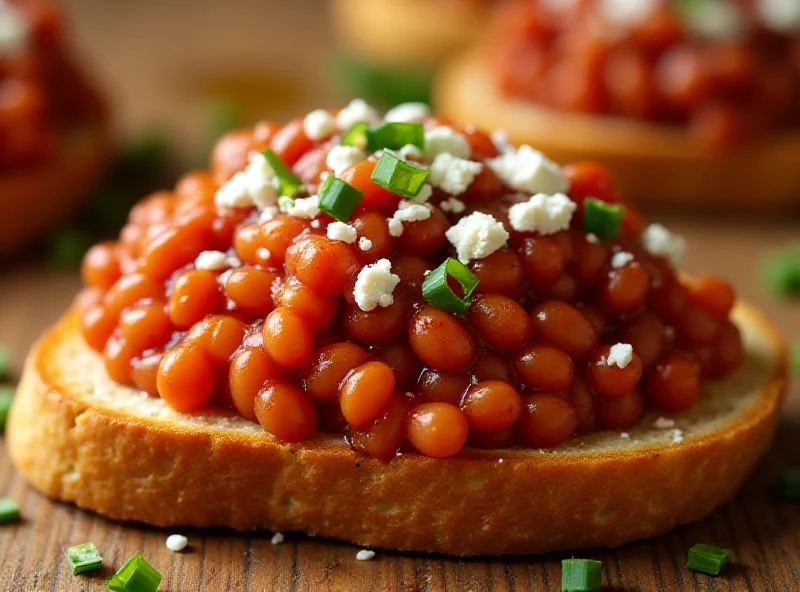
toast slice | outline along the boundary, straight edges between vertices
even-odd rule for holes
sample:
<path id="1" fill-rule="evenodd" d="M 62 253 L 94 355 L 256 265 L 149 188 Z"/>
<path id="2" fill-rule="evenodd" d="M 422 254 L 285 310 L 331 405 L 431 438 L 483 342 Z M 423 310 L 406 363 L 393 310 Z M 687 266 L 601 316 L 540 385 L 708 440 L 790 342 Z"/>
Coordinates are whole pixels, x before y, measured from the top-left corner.
<path id="1" fill-rule="evenodd" d="M 699 209 L 722 205 L 726 209 L 745 209 L 753 211 L 790 209 L 797 206 L 800 193 L 800 132 L 789 132 L 770 136 L 754 144 L 722 152 L 710 150 L 697 145 L 684 127 L 644 122 L 626 118 L 569 113 L 549 109 L 532 102 L 505 96 L 499 92 L 484 55 L 480 51 L 472 50 L 447 63 L 434 82 L 433 101 L 438 113 L 459 123 L 470 123 L 485 129 L 502 129 L 507 131 L 512 143 L 533 145 L 558 163 L 595 161 L 606 165 L 612 172 L 626 198 L 639 202 Z"/>
<path id="2" fill-rule="evenodd" d="M 242 530 L 262 528 L 310 532 L 373 547 L 464 555 L 531 554 L 559 550 L 612 546 L 660 534 L 703 517 L 733 496 L 771 441 L 786 385 L 786 348 L 776 330 L 752 307 L 739 303 L 732 318 L 742 330 L 747 357 L 742 367 L 726 380 L 708 385 L 698 403 L 688 412 L 674 416 L 675 429 L 656 429 L 653 414 L 627 436 L 608 431 L 574 439 L 554 450 L 466 450 L 443 461 L 408 452 L 387 463 L 355 454 L 340 438 L 320 437 L 298 444 L 277 444 L 259 425 L 217 410 L 185 415 L 171 410 L 161 401 L 110 381 L 101 358 L 84 343 L 73 311 L 42 337 L 30 354 L 8 422 L 6 438 L 12 460 L 32 485 L 46 494 L 111 517 L 162 526 L 227 527 Z"/>
<path id="3" fill-rule="evenodd" d="M 0 207 L 4 213 L 0 220 L 0 253 L 6 253 L 38 236 L 44 231 L 66 218 L 84 198 L 88 198 L 91 191 L 105 173 L 111 154 L 109 124 L 104 117 L 64 131 L 61 137 L 58 152 L 51 158 L 41 164 L 17 172 L 0 174 Z"/>

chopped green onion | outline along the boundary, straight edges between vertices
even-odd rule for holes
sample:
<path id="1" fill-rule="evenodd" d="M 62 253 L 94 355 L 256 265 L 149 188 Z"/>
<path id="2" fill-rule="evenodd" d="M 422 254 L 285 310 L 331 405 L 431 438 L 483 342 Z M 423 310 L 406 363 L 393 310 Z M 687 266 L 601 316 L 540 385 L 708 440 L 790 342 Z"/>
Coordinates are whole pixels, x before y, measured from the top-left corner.
<path id="1" fill-rule="evenodd" d="M 296 176 L 292 172 L 286 165 L 279 156 L 271 150 L 267 149 L 262 152 L 267 161 L 277 177 L 279 182 L 279 190 L 282 195 L 293 197 L 297 194 L 303 182 Z"/>
<path id="2" fill-rule="evenodd" d="M 449 312 L 462 314 L 467 312 L 471 304 L 470 297 L 478 284 L 478 279 L 466 266 L 456 259 L 450 257 L 426 276 L 422 285 L 422 292 L 424 297 L 432 306 Z M 448 286 L 448 277 L 453 277 L 460 285 L 463 290 L 464 296 L 460 297 Z"/>
<path id="3" fill-rule="evenodd" d="M 370 126 L 363 122 L 356 122 L 345 132 L 340 141 L 340 145 L 350 145 L 365 149 L 369 152 L 373 152 L 384 149 L 399 149 L 406 145 L 411 144 L 422 150 L 425 146 L 424 126 L 418 123 L 396 122 L 388 122 Z"/>
<path id="4" fill-rule="evenodd" d="M 430 173 L 428 169 L 407 162 L 388 152 L 383 152 L 374 169 L 371 178 L 373 182 L 396 194 L 410 198 L 418 195 Z"/>
<path id="5" fill-rule="evenodd" d="M 0 498 L 0 524 L 19 520 L 21 516 L 18 505 L 14 501 L 9 498 Z"/>
<path id="6" fill-rule="evenodd" d="M 0 432 L 4 431 L 6 421 L 13 397 L 14 389 L 10 387 L 0 387 Z"/>
<path id="7" fill-rule="evenodd" d="M 86 543 L 70 547 L 66 551 L 68 563 L 74 576 L 84 572 L 99 569 L 102 563 L 102 558 L 93 542 Z"/>
<path id="8" fill-rule="evenodd" d="M 616 238 L 620 229 L 621 221 L 625 211 L 625 206 L 618 204 L 611 204 L 595 198 L 585 198 L 584 205 L 584 227 L 587 232 L 596 235 L 599 239 L 608 240 Z"/>
<path id="9" fill-rule="evenodd" d="M 800 469 L 799 468 L 784 470 L 779 477 L 779 494 L 782 499 L 789 501 L 800 501 Z"/>
<path id="10" fill-rule="evenodd" d="M 406 145 L 413 145 L 423 151 L 425 145 L 424 126 L 418 123 L 396 122 L 388 122 L 369 127 L 367 131 L 367 144 L 366 149 L 371 152 L 383 149 L 399 149 Z"/>
<path id="11" fill-rule="evenodd" d="M 356 122 L 344 133 L 340 141 L 340 144 L 346 146 L 354 146 L 361 149 L 365 149 L 368 142 L 367 138 L 368 124 L 364 122 Z"/>
<path id="12" fill-rule="evenodd" d="M 766 286 L 775 296 L 784 297 L 791 297 L 800 295 L 800 245 L 796 245 L 781 252 L 771 254 L 763 262 L 763 275 Z"/>
<path id="13" fill-rule="evenodd" d="M 562 561 L 562 592 L 596 592 L 602 590 L 602 563 L 596 560 L 578 559 L 567 559 Z"/>
<path id="14" fill-rule="evenodd" d="M 107 588 L 113 592 L 155 592 L 158 588 L 162 580 L 162 575 L 156 570 L 143 558 L 141 554 L 137 553 L 128 560 L 106 583 Z"/>
<path id="15" fill-rule="evenodd" d="M 343 222 L 347 222 L 363 196 L 363 192 L 350 184 L 330 174 L 326 178 L 319 190 L 319 209 L 327 213 L 334 218 Z"/>
<path id="16" fill-rule="evenodd" d="M 719 574 L 728 559 L 729 554 L 729 550 L 705 544 L 697 544 L 689 549 L 686 566 L 691 570 L 715 576 Z"/>

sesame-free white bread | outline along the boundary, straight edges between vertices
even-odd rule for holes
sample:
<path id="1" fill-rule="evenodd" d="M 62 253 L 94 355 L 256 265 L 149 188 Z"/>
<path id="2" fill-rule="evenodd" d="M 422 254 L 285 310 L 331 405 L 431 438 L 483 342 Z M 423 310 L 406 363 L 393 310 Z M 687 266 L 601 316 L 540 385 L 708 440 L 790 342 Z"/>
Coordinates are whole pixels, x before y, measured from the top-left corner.
<path id="1" fill-rule="evenodd" d="M 652 414 L 625 439 L 613 431 L 577 438 L 553 450 L 466 450 L 443 461 L 408 452 L 388 463 L 357 455 L 338 438 L 319 438 L 297 444 L 277 444 L 257 425 L 234 415 L 207 411 L 188 415 L 170 410 L 162 401 L 113 383 L 105 373 L 101 357 L 84 343 L 73 311 L 40 339 L 30 354 L 7 424 L 6 439 L 13 462 L 33 486 L 49 495 L 114 518 L 167 526 L 222 526 L 245 530 L 259 528 L 302 531 L 348 540 L 363 546 L 464 555 L 520 554 L 617 545 L 667 532 L 678 525 L 700 519 L 734 494 L 772 439 L 786 383 L 786 348 L 776 331 L 752 308 L 739 303 L 733 316 L 742 331 L 748 356 L 742 368 L 724 381 L 707 385 L 700 401 L 689 412 L 673 416 L 675 429 L 653 428 L 659 414 Z"/>

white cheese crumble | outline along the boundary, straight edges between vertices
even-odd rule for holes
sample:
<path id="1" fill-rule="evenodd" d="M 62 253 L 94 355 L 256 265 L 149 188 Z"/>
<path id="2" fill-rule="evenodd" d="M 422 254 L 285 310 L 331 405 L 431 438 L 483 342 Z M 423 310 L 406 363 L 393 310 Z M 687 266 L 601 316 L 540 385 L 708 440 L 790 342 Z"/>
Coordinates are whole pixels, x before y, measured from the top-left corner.
<path id="1" fill-rule="evenodd" d="M 396 154 L 403 159 L 406 160 L 410 158 L 417 159 L 421 159 L 423 155 L 422 151 L 416 146 L 412 144 L 406 144 L 397 151 L 396 150 Z"/>
<path id="2" fill-rule="evenodd" d="M 612 256 L 611 260 L 611 264 L 612 268 L 616 270 L 624 267 L 634 260 L 634 257 L 631 253 L 623 251 L 619 251 Z"/>
<path id="3" fill-rule="evenodd" d="M 461 195 L 467 190 L 484 166 L 480 163 L 457 157 L 449 153 L 439 153 L 435 157 L 430 169 L 429 182 L 433 185 L 452 195 Z"/>
<path id="4" fill-rule="evenodd" d="M 285 536 L 280 532 L 275 532 L 271 538 L 270 542 L 272 543 L 270 544 L 277 545 L 283 543 L 285 539 Z"/>
<path id="5" fill-rule="evenodd" d="M 706 0 L 694 4 L 684 12 L 686 25 L 691 34 L 704 39 L 724 41 L 736 38 L 742 35 L 747 30 L 747 24 L 740 8 L 727 0 Z"/>
<path id="6" fill-rule="evenodd" d="M 341 130 L 344 131 L 354 124 L 360 122 L 365 122 L 369 124 L 374 124 L 380 122 L 380 117 L 376 109 L 371 106 L 361 98 L 354 99 L 338 113 L 336 120 L 337 127 Z"/>
<path id="7" fill-rule="evenodd" d="M 682 443 L 684 440 L 684 433 L 683 431 L 679 429 L 675 429 L 673 432 L 672 437 L 671 444 L 675 444 Z"/>
<path id="8" fill-rule="evenodd" d="M 360 309 L 366 311 L 371 311 L 378 307 L 387 307 L 394 303 L 393 291 L 400 282 L 400 277 L 391 272 L 391 262 L 387 259 L 380 259 L 374 264 L 366 265 L 358 274 L 353 292 L 355 300 Z"/>
<path id="9" fill-rule="evenodd" d="M 292 204 L 287 207 L 287 213 L 293 216 L 310 219 L 314 218 L 320 214 L 319 203 L 319 199 L 317 195 L 315 195 L 308 198 L 303 198 L 295 199 Z"/>
<path id="10" fill-rule="evenodd" d="M 445 200 L 440 203 L 439 206 L 444 212 L 449 212 L 455 214 L 460 214 L 466 211 L 466 206 L 464 202 L 454 197 Z"/>
<path id="11" fill-rule="evenodd" d="M 404 229 L 403 225 L 401 221 L 395 218 L 387 219 L 387 223 L 390 236 L 397 238 L 402 236 Z"/>
<path id="12" fill-rule="evenodd" d="M 497 129 L 499 130 L 494 130 L 490 133 L 490 137 L 497 151 L 501 154 L 513 150 L 514 148 L 509 139 L 508 131 Z"/>
<path id="13" fill-rule="evenodd" d="M 394 212 L 393 217 L 387 220 L 388 227 L 390 235 L 396 238 L 402 236 L 403 232 L 403 222 L 414 222 L 429 219 L 432 211 L 430 206 L 416 203 L 406 200 L 402 200 L 398 205 L 398 209 Z"/>
<path id="14" fill-rule="evenodd" d="M 412 198 L 415 202 L 424 203 L 429 200 L 433 193 L 433 189 L 431 185 L 426 182 L 422 187 L 417 195 Z"/>
<path id="15" fill-rule="evenodd" d="M 386 112 L 384 119 L 387 122 L 396 122 L 419 123 L 431 115 L 430 107 L 426 103 L 420 102 L 406 102 L 398 105 Z"/>
<path id="16" fill-rule="evenodd" d="M 257 205 L 261 210 L 276 205 L 278 198 L 277 190 L 279 185 L 277 177 L 265 157 L 261 153 L 253 152 L 248 155 L 248 166 L 242 171 L 238 172 L 215 193 L 215 204 L 224 207 L 245 208 Z"/>
<path id="17" fill-rule="evenodd" d="M 358 242 L 359 249 L 362 251 L 368 251 L 372 248 L 373 244 L 371 240 L 365 237 L 361 237 Z"/>
<path id="18" fill-rule="evenodd" d="M 331 136 L 336 130 L 337 126 L 335 118 L 327 110 L 321 109 L 316 109 L 305 116 L 303 124 L 305 135 L 310 139 L 314 141 L 322 140 Z"/>
<path id="19" fill-rule="evenodd" d="M 601 241 L 600 240 L 595 234 L 591 233 L 587 233 L 585 238 L 587 242 L 592 243 L 598 243 Z"/>
<path id="20" fill-rule="evenodd" d="M 610 351 L 606 361 L 607 366 L 616 366 L 623 370 L 625 368 L 631 363 L 633 354 L 633 347 L 629 344 L 621 343 L 617 343 L 610 348 Z"/>
<path id="21" fill-rule="evenodd" d="M 468 159 L 471 154 L 471 148 L 465 137 L 450 127 L 446 126 L 439 126 L 425 131 L 425 155 L 430 158 L 442 153 L 448 153 L 459 158 Z"/>
<path id="22" fill-rule="evenodd" d="M 493 169 L 504 183 L 515 190 L 522 191 L 532 194 L 541 193 L 551 195 L 568 192 L 569 184 L 558 165 L 544 156 L 541 152 L 535 150 L 526 144 L 516 150 L 512 149 L 495 158 L 485 161 Z"/>
<path id="23" fill-rule="evenodd" d="M 686 242 L 683 237 L 673 234 L 665 227 L 659 224 L 651 224 L 644 231 L 641 238 L 645 250 L 653 256 L 666 258 L 673 266 L 679 265 L 684 257 L 686 248 Z"/>
<path id="24" fill-rule="evenodd" d="M 327 237 L 332 240 L 336 240 L 351 244 L 355 242 L 357 238 L 357 229 L 351 225 L 338 221 L 336 221 L 329 224 L 327 228 Z"/>
<path id="25" fill-rule="evenodd" d="M 276 206 L 269 206 L 261 210 L 259 216 L 259 222 L 263 223 L 267 222 L 272 219 L 280 213 L 280 209 Z"/>
<path id="26" fill-rule="evenodd" d="M 232 266 L 224 252 L 212 250 L 200 252 L 195 261 L 195 268 L 199 270 L 222 271 Z"/>
<path id="27" fill-rule="evenodd" d="M 356 560 L 362 561 L 366 561 L 371 560 L 375 557 L 375 552 L 371 550 L 363 549 L 357 552 L 356 556 Z"/>
<path id="28" fill-rule="evenodd" d="M 800 28 L 800 2 L 789 0 L 758 0 L 755 5 L 756 13 L 763 24 L 770 30 L 781 33 L 790 33 L 799 28 Z"/>
<path id="29" fill-rule="evenodd" d="M 166 542 L 166 547 L 171 551 L 175 552 L 179 552 L 185 549 L 188 545 L 188 539 L 184 535 L 174 534 L 167 537 Z"/>
<path id="30" fill-rule="evenodd" d="M 367 158 L 366 152 L 354 146 L 336 146 L 331 149 L 326 158 L 326 166 L 331 169 L 337 177 L 348 168 L 353 165 Z"/>
<path id="31" fill-rule="evenodd" d="M 27 21 L 18 9 L 4 1 L 0 1 L 0 56 L 9 56 L 21 52 L 27 47 L 30 35 L 30 28 Z"/>
<path id="32" fill-rule="evenodd" d="M 604 18 L 611 24 L 617 27 L 625 29 L 631 29 L 646 21 L 653 12 L 660 4 L 662 0 L 602 0 L 601 5 L 601 11 Z"/>
<path id="33" fill-rule="evenodd" d="M 503 247 L 509 239 L 509 235 L 501 223 L 490 215 L 480 212 L 475 212 L 460 219 L 458 223 L 447 230 L 446 235 L 447 239 L 456 249 L 458 259 L 463 263 L 468 263 L 472 260 L 483 258 Z"/>
<path id="34" fill-rule="evenodd" d="M 549 235 L 569 228 L 572 216 L 578 206 L 565 195 L 561 193 L 550 195 L 536 193 L 526 202 L 516 203 L 508 210 L 509 222 L 513 229 L 522 232 L 537 232 L 543 235 Z"/>
<path id="35" fill-rule="evenodd" d="M 675 421 L 671 419 L 663 417 L 659 417 L 652 426 L 658 429 L 670 429 L 675 427 Z"/>
<path id="36" fill-rule="evenodd" d="M 629 439 L 630 436 L 629 435 L 627 432 L 621 432 L 620 434 L 620 438 L 625 439 Z"/>

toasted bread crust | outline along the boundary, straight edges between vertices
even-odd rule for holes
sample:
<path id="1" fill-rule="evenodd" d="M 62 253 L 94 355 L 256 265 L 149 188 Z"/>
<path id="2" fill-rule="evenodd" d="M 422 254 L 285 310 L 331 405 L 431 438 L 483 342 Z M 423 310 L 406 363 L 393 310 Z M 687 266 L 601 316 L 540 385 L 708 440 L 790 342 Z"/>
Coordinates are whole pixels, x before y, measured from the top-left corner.
<path id="1" fill-rule="evenodd" d="M 222 526 L 242 530 L 262 528 L 311 532 L 374 547 L 465 555 L 533 554 L 557 550 L 612 546 L 657 535 L 702 517 L 733 496 L 771 440 L 786 384 L 785 345 L 772 327 L 753 309 L 739 304 L 734 317 L 743 330 L 748 357 L 743 369 L 702 396 L 707 408 L 674 417 L 686 440 L 670 445 L 670 431 L 652 429 L 652 416 L 625 441 L 615 433 L 595 434 L 550 451 L 509 450 L 487 451 L 468 450 L 443 461 L 407 453 L 387 463 L 357 455 L 338 439 L 318 439 L 296 444 L 278 444 L 257 427 L 238 417 L 197 417 L 174 413 L 157 400 L 114 385 L 104 375 L 100 358 L 83 343 L 74 313 L 66 315 L 31 351 L 9 419 L 6 438 L 13 462 L 33 486 L 51 496 L 117 519 L 140 521 L 161 526 Z"/>
<path id="2" fill-rule="evenodd" d="M 35 238 L 45 230 L 68 216 L 82 199 L 86 198 L 105 172 L 110 156 L 110 133 L 105 115 L 100 119 L 65 131 L 62 136 L 59 151 L 53 158 L 39 165 L 17 172 L 0 174 L 0 207 L 4 211 L 0 220 L 0 253 L 6 252 Z"/>
<path id="3" fill-rule="evenodd" d="M 800 193 L 800 133 L 783 133 L 767 137 L 756 144 L 721 152 L 704 149 L 693 141 L 684 127 L 648 123 L 626 118 L 568 113 L 551 110 L 531 102 L 502 95 L 491 75 L 485 54 L 472 50 L 455 58 L 442 69 L 434 83 L 433 97 L 437 112 L 460 123 L 471 123 L 486 129 L 504 129 L 515 144 L 529 144 L 561 164 L 586 160 L 601 162 L 609 167 L 627 198 L 643 202 L 685 207 L 723 206 L 727 209 L 774 210 L 797 206 Z"/>

